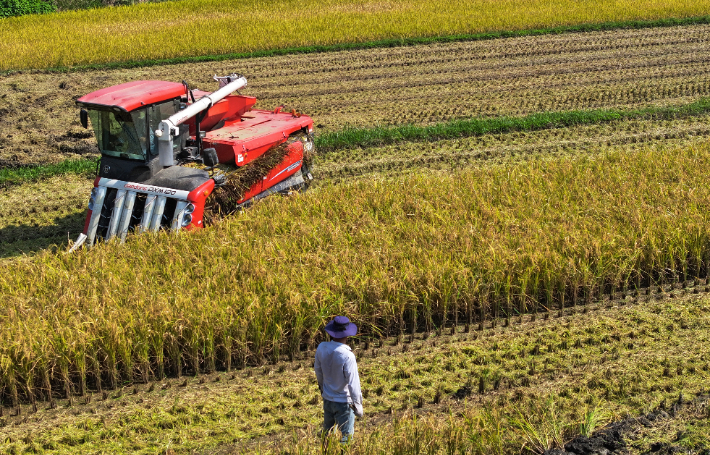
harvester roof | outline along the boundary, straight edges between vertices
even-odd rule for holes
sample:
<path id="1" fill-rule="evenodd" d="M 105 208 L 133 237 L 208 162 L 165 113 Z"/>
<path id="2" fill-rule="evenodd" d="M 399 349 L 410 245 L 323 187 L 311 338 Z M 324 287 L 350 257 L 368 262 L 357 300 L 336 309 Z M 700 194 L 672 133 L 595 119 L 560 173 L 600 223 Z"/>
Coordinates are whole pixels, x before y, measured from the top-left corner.
<path id="1" fill-rule="evenodd" d="M 144 80 L 125 83 L 105 88 L 88 94 L 78 99 L 77 103 L 82 105 L 116 107 L 128 112 L 145 105 L 148 105 L 176 98 L 186 94 L 186 89 L 184 85 L 180 83 L 152 80 Z"/>

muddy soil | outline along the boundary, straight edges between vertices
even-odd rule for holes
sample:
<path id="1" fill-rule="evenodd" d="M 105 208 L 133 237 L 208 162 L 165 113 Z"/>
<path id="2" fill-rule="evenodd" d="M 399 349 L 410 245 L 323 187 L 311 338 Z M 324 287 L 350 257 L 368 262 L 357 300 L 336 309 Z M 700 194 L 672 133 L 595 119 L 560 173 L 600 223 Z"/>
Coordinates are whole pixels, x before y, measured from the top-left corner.
<path id="1" fill-rule="evenodd" d="M 629 454 L 658 455 L 683 454 L 691 455 L 710 455 L 710 445 L 703 442 L 688 443 L 688 432 L 682 429 L 697 421 L 706 421 L 710 395 L 702 395 L 688 401 L 681 393 L 677 400 L 638 417 L 631 417 L 611 423 L 593 433 L 591 437 L 579 436 L 566 443 L 563 449 L 554 449 L 546 451 L 543 455 L 625 455 Z M 653 433 L 660 433 L 664 436 L 658 436 Z"/>

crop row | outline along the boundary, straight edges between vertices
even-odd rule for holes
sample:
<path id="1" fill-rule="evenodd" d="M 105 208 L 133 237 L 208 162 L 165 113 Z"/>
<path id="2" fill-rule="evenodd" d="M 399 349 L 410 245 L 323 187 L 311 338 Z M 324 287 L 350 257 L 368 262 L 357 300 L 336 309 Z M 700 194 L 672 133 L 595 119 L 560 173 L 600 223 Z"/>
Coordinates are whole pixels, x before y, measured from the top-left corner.
<path id="1" fill-rule="evenodd" d="M 601 154 L 611 151 L 632 151 L 644 148 L 664 148 L 704 142 L 710 134 L 710 116 L 702 116 L 667 120 L 632 119 L 600 124 L 582 125 L 531 131 L 523 131 L 439 140 L 432 142 L 427 141 L 401 142 L 393 144 L 360 148 L 356 147 L 332 151 L 318 156 L 315 172 L 319 179 L 328 182 L 346 180 L 361 176 L 374 177 L 399 174 L 426 169 L 448 171 L 474 166 L 485 166 L 517 160 L 546 159 Z"/>
<path id="2" fill-rule="evenodd" d="M 249 86 L 244 93 L 259 97 L 259 107 L 270 109 L 282 104 L 313 116 L 320 132 L 338 131 L 346 127 L 370 127 L 376 125 L 429 124 L 452 119 L 505 115 L 524 115 L 535 112 L 600 108 L 629 108 L 687 103 L 710 94 L 707 78 L 708 66 L 705 57 L 709 51 L 706 36 L 710 26 L 699 26 L 586 33 L 355 51 L 249 59 L 234 61 L 186 64 L 138 69 L 66 74 L 13 74 L 0 79 L 5 95 L 0 106 L 0 166 L 16 163 L 52 163 L 68 158 L 96 154 L 94 138 L 79 127 L 74 99 L 92 91 L 115 84 L 140 79 L 187 80 L 193 86 L 208 90 L 214 87 L 213 74 L 239 72 L 247 75 Z"/>
<path id="3" fill-rule="evenodd" d="M 439 72 L 455 72 L 462 66 L 467 66 L 476 73 L 482 69 L 495 67 L 503 71 L 519 67 L 522 62 L 532 60 L 538 64 L 546 63 L 552 66 L 566 61 L 578 65 L 583 56 L 590 60 L 588 64 L 598 67 L 608 61 L 610 56 L 644 56 L 651 60 L 669 52 L 669 48 L 674 47 L 680 50 L 680 55 L 686 55 L 689 49 L 703 47 L 705 25 L 692 25 L 680 27 L 627 30 L 622 29 L 600 32 L 520 37 L 485 41 L 465 41 L 403 47 L 366 49 L 310 55 L 292 55 L 279 57 L 244 59 L 245 68 L 275 80 L 285 78 L 293 81 L 294 87 L 309 86 L 309 80 L 297 79 L 298 75 L 317 73 L 327 82 L 337 81 L 342 73 L 353 74 L 356 80 L 375 75 L 384 76 L 383 70 L 401 71 L 404 67 L 416 74 L 419 70 L 414 63 L 437 68 Z M 211 62 L 203 65 L 227 65 L 231 62 Z M 284 61 L 292 62 L 294 65 L 283 65 Z"/>
<path id="4" fill-rule="evenodd" d="M 239 217 L 186 237 L 181 235 L 136 236 L 124 245 L 108 244 L 75 255 L 49 254 L 0 266 L 0 293 L 6 303 L 0 315 L 0 377 L 9 396 L 33 395 L 36 386 L 69 393 L 85 393 L 89 384 L 113 388 L 123 381 L 147 382 L 152 376 L 178 375 L 276 360 L 313 346 L 321 337 L 321 326 L 331 315 L 344 312 L 352 316 L 366 334 L 406 332 L 417 328 L 429 331 L 457 322 L 479 323 L 494 316 L 510 319 L 522 312 L 540 312 L 550 308 L 564 308 L 597 299 L 601 293 L 706 276 L 710 273 L 708 226 L 710 191 L 704 183 L 710 167 L 710 147 L 703 145 L 682 149 L 613 153 L 590 158 L 546 160 L 465 171 L 436 179 L 414 176 L 322 187 L 297 198 L 268 200 Z"/>
<path id="5" fill-rule="evenodd" d="M 703 43 L 704 26 L 691 28 L 597 33 L 569 36 L 552 36 L 381 50 L 361 51 L 324 56 L 309 62 L 313 56 L 292 57 L 288 65 L 259 60 L 246 62 L 245 73 L 254 73 L 258 80 L 252 89 L 266 105 L 270 101 L 287 104 L 326 120 L 325 128 L 339 129 L 346 124 L 354 126 L 378 124 L 423 123 L 445 119 L 485 115 L 515 115 L 534 111 L 588 108 L 592 106 L 615 106 L 697 95 L 706 90 L 699 87 L 683 87 L 684 83 L 702 84 L 705 64 L 700 57 L 707 52 L 707 44 Z"/>
<path id="6" fill-rule="evenodd" d="M 707 298 L 627 304 L 611 309 L 592 307 L 588 312 L 500 329 L 469 333 L 417 334 L 411 339 L 358 340 L 352 344 L 358 360 L 366 406 L 366 419 L 358 424 L 359 441 L 366 440 L 381 423 L 395 415 L 426 413 L 439 421 L 453 414 L 476 414 L 493 405 L 504 415 L 512 415 L 515 409 L 527 410 L 532 401 L 545 401 L 545 396 L 553 396 L 562 422 L 576 426 L 585 411 L 603 402 L 603 413 L 634 413 L 702 388 L 710 363 L 704 348 L 707 335 L 687 336 L 707 324 Z M 166 441 L 177 441 L 175 450 L 190 450 L 192 438 L 177 438 L 189 428 L 202 436 L 197 439 L 202 449 L 220 441 L 244 441 L 241 451 L 252 452 L 262 436 L 317 425 L 322 413 L 311 368 L 312 352 L 305 352 L 295 361 L 191 378 L 169 379 L 107 393 L 89 394 L 70 403 L 64 399 L 37 404 L 35 412 L 30 404 L 5 409 L 0 419 L 1 450 L 8 451 L 25 446 L 64 451 L 108 450 L 114 444 L 130 444 L 133 451 L 159 448 Z M 505 449 L 517 453 L 522 443 L 521 435 L 509 427 Z M 285 445 L 293 442 L 284 435 Z M 484 426 L 478 431 L 493 430 Z"/>

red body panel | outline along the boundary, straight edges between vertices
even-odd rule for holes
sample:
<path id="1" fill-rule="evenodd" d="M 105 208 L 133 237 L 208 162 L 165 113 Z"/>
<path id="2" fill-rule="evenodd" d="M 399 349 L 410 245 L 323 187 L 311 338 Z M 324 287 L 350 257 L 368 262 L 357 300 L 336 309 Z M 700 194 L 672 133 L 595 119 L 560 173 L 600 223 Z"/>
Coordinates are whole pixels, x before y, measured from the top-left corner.
<path id="1" fill-rule="evenodd" d="M 257 101 L 255 97 L 239 95 L 230 95 L 216 103 L 208 109 L 208 113 L 201 123 L 201 130 L 205 131 L 209 131 L 216 126 L 224 119 L 233 119 L 241 117 L 244 113 L 248 112 Z M 195 137 L 195 119 L 191 118 L 186 123 L 190 128 L 190 135 Z M 198 99 L 210 93 L 193 90 L 194 97 Z"/>
<path id="2" fill-rule="evenodd" d="M 186 94 L 185 86 L 180 83 L 161 81 L 150 80 L 146 81 L 138 81 L 130 82 L 102 89 L 88 94 L 78 99 L 76 102 L 93 105 L 99 105 L 117 107 L 129 112 L 142 106 L 156 103 L 180 97 Z"/>
<path id="3" fill-rule="evenodd" d="M 214 189 L 215 185 L 214 180 L 209 180 L 191 192 L 187 197 L 188 201 L 192 202 L 195 207 L 193 214 L 193 222 L 184 229 L 188 230 L 199 229 L 204 227 L 203 219 L 205 202 Z"/>
<path id="4" fill-rule="evenodd" d="M 254 185 L 246 192 L 244 196 L 238 203 L 242 203 L 293 175 L 301 168 L 303 156 L 303 142 L 297 141 L 289 145 L 289 152 L 283 161 L 268 173 L 266 177 L 260 182 Z"/>
<path id="5" fill-rule="evenodd" d="M 208 132 L 204 140 L 206 146 L 215 148 L 220 162 L 241 166 L 257 158 L 270 148 L 282 143 L 293 133 L 303 130 L 312 131 L 313 120 L 305 115 L 297 117 L 289 113 L 276 113 L 272 111 L 253 110 L 239 118 L 227 120 L 222 128 Z"/>

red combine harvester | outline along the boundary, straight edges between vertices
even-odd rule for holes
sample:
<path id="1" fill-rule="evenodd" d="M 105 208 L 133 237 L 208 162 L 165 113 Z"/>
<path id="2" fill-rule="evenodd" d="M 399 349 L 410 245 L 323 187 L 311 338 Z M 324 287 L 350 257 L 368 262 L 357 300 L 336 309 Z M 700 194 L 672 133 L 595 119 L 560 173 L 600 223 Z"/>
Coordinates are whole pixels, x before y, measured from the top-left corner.
<path id="1" fill-rule="evenodd" d="M 188 84 L 160 81 L 138 81 L 121 84 L 93 92 L 78 99 L 81 123 L 87 129 L 90 119 L 101 154 L 98 173 L 90 199 L 84 230 L 75 243 L 72 250 L 86 244 L 91 247 L 98 239 L 108 240 L 116 236 L 124 241 L 128 232 L 156 231 L 160 229 L 187 230 L 203 228 L 203 215 L 207 198 L 226 183 L 231 174 L 214 169 L 216 165 L 229 165 L 238 171 L 276 148 L 281 150 L 277 163 L 240 193 L 241 199 L 234 201 L 234 207 L 240 207 L 273 193 L 285 193 L 302 187 L 313 178 L 304 164 L 304 154 L 314 151 L 312 118 L 292 112 L 252 110 L 257 98 L 231 94 L 247 85 L 245 77 L 234 75 L 214 78 L 221 87 L 212 93 L 189 89 Z"/>

